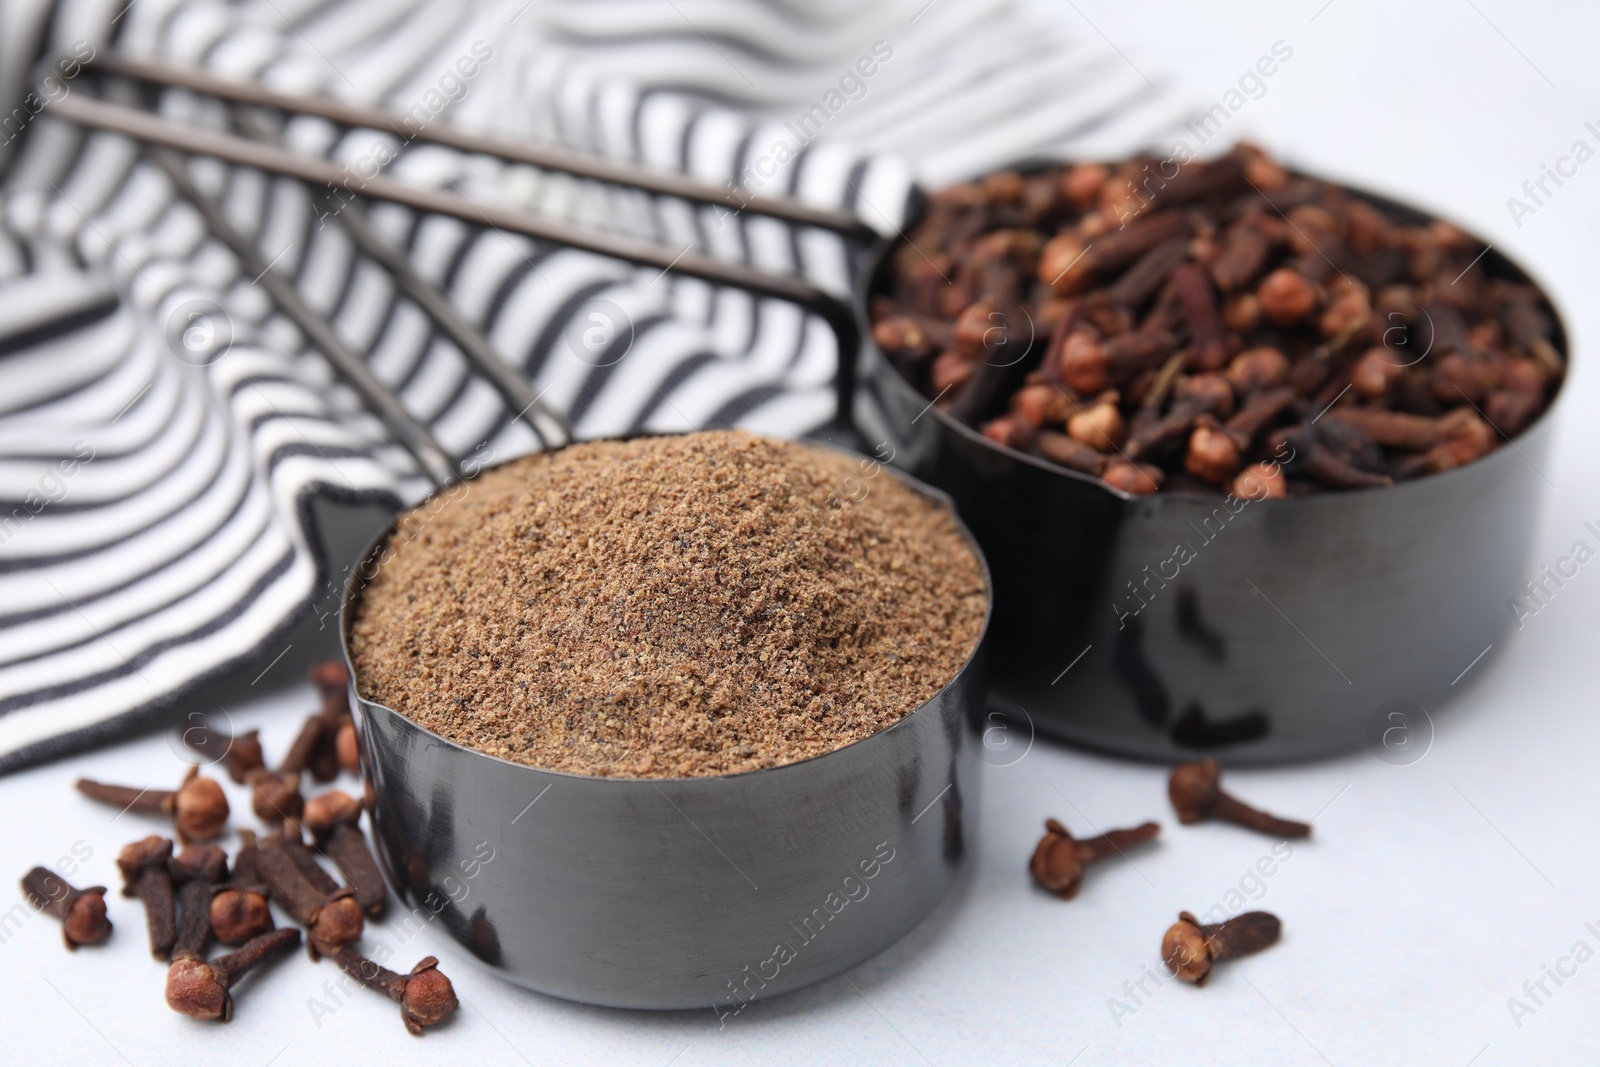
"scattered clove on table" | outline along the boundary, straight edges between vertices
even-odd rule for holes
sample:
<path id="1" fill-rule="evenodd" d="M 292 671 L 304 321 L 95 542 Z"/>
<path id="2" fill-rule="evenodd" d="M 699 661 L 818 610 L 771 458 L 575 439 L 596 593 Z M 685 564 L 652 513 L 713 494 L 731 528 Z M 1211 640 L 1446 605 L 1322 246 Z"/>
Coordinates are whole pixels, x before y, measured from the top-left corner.
<path id="1" fill-rule="evenodd" d="M 211 909 L 215 885 L 227 876 L 227 856 L 220 847 L 208 844 L 190 846 L 168 862 L 169 873 L 178 888 L 176 899 L 177 919 L 176 934 L 170 957 L 173 961 L 202 959 L 213 936 Z"/>
<path id="2" fill-rule="evenodd" d="M 1247 912 L 1219 924 L 1202 924 L 1191 912 L 1180 912 L 1179 921 L 1166 930 L 1162 943 L 1162 957 L 1168 969 L 1181 980 L 1203 986 L 1209 978 L 1214 962 L 1238 958 L 1260 952 L 1276 943 L 1281 936 L 1281 922 L 1276 916 L 1264 911 Z"/>
<path id="3" fill-rule="evenodd" d="M 332 781 L 341 770 L 359 775 L 359 757 L 349 699 L 349 671 L 341 661 L 328 661 L 312 667 L 311 676 L 322 698 L 321 718 L 323 723 L 321 739 L 311 759 L 310 768 L 315 779 L 320 782 Z"/>
<path id="4" fill-rule="evenodd" d="M 1030 873 L 1039 885 L 1064 899 L 1073 899 L 1080 889 L 1085 870 L 1090 865 L 1115 855 L 1125 855 L 1126 850 L 1151 841 L 1159 834 L 1159 823 L 1146 822 L 1134 828 L 1113 830 L 1089 839 L 1077 840 L 1063 824 L 1052 818 L 1045 821 L 1046 833 L 1037 845 L 1029 865 Z"/>
<path id="5" fill-rule="evenodd" d="M 176 918 L 174 889 L 168 863 L 172 856 L 173 840 L 156 835 L 152 835 L 139 841 L 131 843 L 121 850 L 116 861 L 124 879 L 123 896 L 140 898 L 145 908 L 150 950 L 156 959 L 165 961 L 169 958 L 176 936 Z"/>
<path id="6" fill-rule="evenodd" d="M 297 945 L 300 940 L 300 930 L 291 927 L 271 931 L 258 936 L 233 953 L 218 957 L 208 962 L 197 958 L 186 958 L 175 962 L 169 970 L 166 992 L 167 1004 L 175 1011 L 195 1019 L 230 1021 L 233 1014 L 233 998 L 229 989 L 242 975 Z"/>
<path id="7" fill-rule="evenodd" d="M 256 729 L 240 735 L 231 735 L 202 721 L 181 730 L 181 738 L 187 746 L 213 764 L 220 762 L 234 782 L 244 784 L 248 773 L 264 766 L 263 750 Z"/>
<path id="8" fill-rule="evenodd" d="M 401 1017 L 408 1032 L 419 1037 L 426 1028 L 436 1025 L 453 1013 L 459 1003 L 449 978 L 437 970 L 438 959 L 432 956 L 422 958 L 406 976 L 387 969 L 364 957 L 353 948 L 345 945 L 333 956 L 340 968 L 361 984 L 384 994 L 401 1006 Z"/>
<path id="9" fill-rule="evenodd" d="M 258 868 L 259 852 L 254 831 L 240 829 L 241 847 L 236 851 L 230 882 L 215 886 L 210 904 L 210 918 L 216 940 L 228 945 L 240 945 L 272 929 L 274 924 L 270 909 L 267 891 Z"/>
<path id="10" fill-rule="evenodd" d="M 271 771 L 258 767 L 247 775 L 246 782 L 252 787 L 252 810 L 261 821 L 270 826 L 278 826 L 299 819 L 302 813 L 304 801 L 301 791 L 301 774 L 297 771 Z"/>
<path id="11" fill-rule="evenodd" d="M 264 842 L 258 853 L 257 866 L 272 899 L 307 929 L 308 948 L 313 958 L 332 953 L 360 936 L 364 923 L 364 912 L 349 888 L 337 888 L 330 892 L 323 892 L 309 879 L 293 856 L 290 843 L 281 840 Z"/>
<path id="12" fill-rule="evenodd" d="M 75 888 L 54 872 L 38 865 L 25 874 L 20 883 L 29 905 L 63 921 L 63 939 L 68 949 L 101 943 L 109 937 L 113 926 L 107 916 L 104 898 L 106 887 L 96 886 L 80 889 Z"/>
<path id="13" fill-rule="evenodd" d="M 1237 800 L 1220 788 L 1221 766 L 1216 759 L 1209 757 L 1203 760 L 1181 764 L 1173 770 L 1169 783 L 1169 797 L 1181 823 L 1190 825 L 1209 819 L 1231 822 L 1275 837 L 1294 838 L 1309 836 L 1311 825 L 1270 815 Z"/>
<path id="14" fill-rule="evenodd" d="M 355 892 L 358 901 L 372 917 L 382 916 L 387 904 L 387 887 L 380 868 L 358 823 L 363 809 L 361 802 L 339 790 L 331 790 L 306 802 L 304 825 L 324 855 L 332 861 Z"/>
<path id="15" fill-rule="evenodd" d="M 76 787 L 84 795 L 128 811 L 171 818 L 180 842 L 207 841 L 219 836 L 225 826 L 229 815 L 229 805 L 224 791 L 215 779 L 199 775 L 197 767 L 192 766 L 178 790 L 154 790 L 107 784 L 85 778 L 77 780 Z"/>

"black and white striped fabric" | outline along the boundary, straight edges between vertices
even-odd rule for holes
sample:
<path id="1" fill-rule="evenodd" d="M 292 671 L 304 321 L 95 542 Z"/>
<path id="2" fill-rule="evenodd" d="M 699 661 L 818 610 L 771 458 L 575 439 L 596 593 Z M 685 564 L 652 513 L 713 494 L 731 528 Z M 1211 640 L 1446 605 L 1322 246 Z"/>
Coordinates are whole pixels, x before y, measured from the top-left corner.
<path id="1" fill-rule="evenodd" d="M 308 500 L 317 493 L 396 506 L 422 497 L 427 484 L 169 185 L 129 142 L 52 120 L 48 100 L 74 91 L 74 65 L 53 58 L 113 50 L 199 66 L 286 90 L 320 92 L 443 122 L 545 141 L 849 210 L 892 234 L 915 181 L 935 186 L 1030 154 L 1119 152 L 1146 142 L 1179 118 L 1171 100 L 1089 29 L 1079 38 L 1009 2 L 808 3 L 791 0 L 244 0 L 0 0 L 0 557 L 0 771 L 90 743 L 249 657 L 302 616 L 327 574 L 310 531 Z M 585 437 L 716 424 L 797 436 L 830 415 L 831 334 L 789 306 L 388 205 L 370 217 Z M 288 182 L 196 160 L 190 174 L 451 451 L 484 461 L 529 451 L 535 440 L 413 304 Z M 406 179 L 811 277 L 840 291 L 852 284 L 850 259 L 836 238 L 300 118 L 284 131 L 293 147 Z M 171 118 L 221 124 L 217 104 L 169 91 L 156 105 Z M 588 336 L 620 310 L 629 340 Z M 44 71 L 44 95 L 26 95 Z"/>

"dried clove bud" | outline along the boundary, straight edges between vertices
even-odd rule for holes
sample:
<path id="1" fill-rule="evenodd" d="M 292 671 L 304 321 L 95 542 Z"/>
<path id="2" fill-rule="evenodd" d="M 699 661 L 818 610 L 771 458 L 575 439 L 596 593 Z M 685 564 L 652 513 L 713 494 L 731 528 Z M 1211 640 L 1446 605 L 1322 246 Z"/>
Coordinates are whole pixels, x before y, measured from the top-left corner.
<path id="1" fill-rule="evenodd" d="M 292 927 L 265 933 L 251 940 L 237 951 L 206 962 L 195 958 L 188 958 L 174 962 L 169 970 L 166 991 L 167 1004 L 175 1011 L 195 1019 L 230 1021 L 233 1014 L 233 1000 L 229 989 L 243 974 L 298 944 L 301 931 Z"/>
<path id="2" fill-rule="evenodd" d="M 1064 899 L 1073 899 L 1078 893 L 1086 867 L 1116 854 L 1121 856 L 1127 849 L 1152 841 L 1160 831 L 1156 822 L 1146 822 L 1134 828 L 1115 830 L 1081 841 L 1075 839 L 1063 824 L 1054 819 L 1046 819 L 1046 833 L 1037 846 L 1028 867 L 1037 884 Z"/>
<path id="3" fill-rule="evenodd" d="M 1274 817 L 1247 805 L 1223 791 L 1220 785 L 1221 767 L 1217 759 L 1209 757 L 1200 761 L 1184 763 L 1174 768 L 1169 783 L 1169 797 L 1181 823 L 1190 825 L 1209 819 L 1227 821 L 1277 837 L 1294 838 L 1308 836 L 1312 830 L 1308 824 Z"/>
<path id="4" fill-rule="evenodd" d="M 1289 362 L 1282 352 L 1275 347 L 1266 346 L 1252 348 L 1241 352 L 1233 358 L 1224 375 L 1236 392 L 1242 395 L 1261 390 L 1277 388 L 1287 382 Z"/>
<path id="5" fill-rule="evenodd" d="M 178 922 L 171 957 L 175 961 L 202 960 L 213 934 L 211 911 L 214 885 L 226 876 L 227 858 L 222 849 L 214 845 L 191 845 L 168 862 L 169 874 L 180 887 L 176 901 Z M 169 980 L 173 971 L 169 967 Z"/>
<path id="6" fill-rule="evenodd" d="M 1180 912 L 1179 921 L 1166 930 L 1162 943 L 1162 955 L 1168 969 L 1179 979 L 1201 986 L 1207 982 L 1215 962 L 1255 954 L 1275 944 L 1281 936 L 1281 921 L 1270 913 L 1262 911 L 1247 912 L 1219 924 L 1202 924 L 1191 912 Z"/>
<path id="7" fill-rule="evenodd" d="M 314 666 L 311 671 L 312 679 L 322 697 L 321 719 L 324 725 L 318 743 L 307 767 L 318 782 L 332 781 L 339 773 L 338 737 L 343 727 L 353 720 L 349 700 L 348 670 L 341 661 L 327 661 Z"/>
<path id="8" fill-rule="evenodd" d="M 176 937 L 176 915 L 173 883 L 168 867 L 172 854 L 173 843 L 171 839 L 153 835 L 123 847 L 116 861 L 124 879 L 123 896 L 139 898 L 145 907 L 150 948 L 153 956 L 163 961 L 168 959 Z"/>
<path id="9" fill-rule="evenodd" d="M 241 945 L 274 927 L 266 890 L 257 866 L 259 852 L 254 832 L 240 829 L 241 846 L 235 855 L 231 883 L 215 886 L 210 905 L 210 920 L 217 940 L 227 945 Z"/>
<path id="10" fill-rule="evenodd" d="M 1361 489 L 1387 487 L 1393 484 L 1393 478 L 1385 474 L 1378 474 L 1357 467 L 1325 445 L 1309 427 L 1292 427 L 1275 431 L 1268 439 L 1274 452 L 1281 452 L 1286 445 L 1294 451 L 1291 468 L 1330 488 L 1345 489 Z"/>
<path id="11" fill-rule="evenodd" d="M 1175 343 L 1173 333 L 1164 329 L 1141 330 L 1123 334 L 1103 341 L 1096 339 L 1092 330 L 1086 329 L 1072 332 L 1065 341 L 1055 369 L 1062 382 L 1081 395 L 1098 394 L 1162 363 L 1172 351 Z"/>
<path id="12" fill-rule="evenodd" d="M 1070 436 L 1050 431 L 1042 431 L 1036 435 L 1032 443 L 1033 450 L 1039 455 L 1063 467 L 1098 476 L 1105 470 L 1108 461 L 1106 455 Z"/>
<path id="13" fill-rule="evenodd" d="M 1155 493 L 1160 487 L 1165 475 L 1159 468 L 1148 464 L 1134 463 L 1119 459 L 1109 461 L 1101 474 L 1102 481 L 1113 488 L 1134 495 L 1147 495 Z"/>
<path id="14" fill-rule="evenodd" d="M 93 945 L 104 941 L 111 933 L 112 925 L 107 917 L 104 896 L 107 887 L 98 886 L 76 889 L 54 872 L 41 866 L 35 866 L 22 877 L 21 886 L 28 903 L 37 910 L 46 912 L 63 921 L 63 939 L 68 949 L 73 950 L 82 945 Z"/>
<path id="15" fill-rule="evenodd" d="M 326 723 L 319 711 L 307 717 L 284 759 L 277 769 L 279 775 L 298 775 L 309 767 L 323 738 L 326 728 Z"/>
<path id="16" fill-rule="evenodd" d="M 1265 499 L 1280 499 L 1288 496 L 1287 484 L 1280 466 L 1274 462 L 1263 461 L 1245 468 L 1236 476 L 1229 487 L 1236 498 L 1257 501 Z"/>
<path id="17" fill-rule="evenodd" d="M 191 768 L 177 791 L 142 789 L 107 784 L 88 779 L 79 779 L 75 787 L 85 795 L 126 810 L 172 818 L 180 842 L 205 841 L 218 837 L 226 824 L 229 813 L 227 798 L 219 783 L 208 777 L 200 776 L 196 767 Z"/>
<path id="18" fill-rule="evenodd" d="M 213 762 L 221 762 L 232 780 L 243 785 L 249 772 L 264 766 L 263 752 L 256 729 L 240 735 L 230 735 L 203 722 L 182 729 L 181 738 L 188 747 Z"/>
<path id="19" fill-rule="evenodd" d="M 387 969 L 364 957 L 353 948 L 346 945 L 333 955 L 338 966 L 362 985 L 384 994 L 401 1006 L 401 1018 L 408 1032 L 419 1037 L 424 1030 L 441 1022 L 454 1012 L 459 1003 L 451 982 L 437 967 L 438 960 L 431 955 L 418 962 L 406 976 Z"/>
<path id="20" fill-rule="evenodd" d="M 299 772 L 270 771 L 258 769 L 249 773 L 247 781 L 252 787 L 252 808 L 257 817 L 268 826 L 276 826 L 288 821 L 298 820 L 303 812 L 303 796 L 300 790 L 301 777 Z"/>
<path id="21" fill-rule="evenodd" d="M 381 916 L 387 904 L 387 888 L 380 868 L 358 824 L 363 808 L 361 802 L 337 789 L 307 801 L 305 825 L 324 853 L 335 865 L 355 892 L 356 898 L 370 916 Z"/>
<path id="22" fill-rule="evenodd" d="M 1281 327 L 1290 326 L 1303 319 L 1317 306 L 1318 299 L 1315 287 L 1299 272 L 1291 268 L 1280 268 L 1267 275 L 1257 287 L 1256 296 L 1262 313 L 1275 324 Z"/>
<path id="23" fill-rule="evenodd" d="M 1111 452 L 1119 448 L 1126 439 L 1127 429 L 1125 421 L 1118 409 L 1118 394 L 1114 391 L 1103 395 L 1086 409 L 1080 411 L 1067 420 L 1066 427 L 1068 436 L 1101 452 Z"/>
<path id="24" fill-rule="evenodd" d="M 293 856 L 287 842 L 270 842 L 259 850 L 257 862 L 259 871 L 273 899 L 307 929 L 309 949 L 313 958 L 332 953 L 360 936 L 364 923 L 362 909 L 348 888 L 323 893 L 309 880 Z"/>
<path id="25" fill-rule="evenodd" d="M 1242 459 L 1240 445 L 1217 421 L 1214 416 L 1202 415 L 1191 434 L 1185 460 L 1185 470 L 1199 479 L 1217 484 L 1227 482 L 1238 470 Z"/>

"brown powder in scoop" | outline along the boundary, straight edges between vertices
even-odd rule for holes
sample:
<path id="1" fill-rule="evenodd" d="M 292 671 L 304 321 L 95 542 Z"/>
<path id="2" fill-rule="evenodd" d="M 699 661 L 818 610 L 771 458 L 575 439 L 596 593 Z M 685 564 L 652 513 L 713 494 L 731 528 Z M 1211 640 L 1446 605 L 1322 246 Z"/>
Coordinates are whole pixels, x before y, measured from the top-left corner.
<path id="1" fill-rule="evenodd" d="M 515 460 L 424 504 L 402 518 L 387 557 L 355 606 L 349 641 L 362 693 L 463 746 L 546 769 L 626 777 L 707 776 L 773 767 L 832 751 L 895 723 L 947 684 L 971 653 L 984 625 L 986 593 L 981 566 L 948 512 L 861 458 L 733 430 L 580 444 Z"/>

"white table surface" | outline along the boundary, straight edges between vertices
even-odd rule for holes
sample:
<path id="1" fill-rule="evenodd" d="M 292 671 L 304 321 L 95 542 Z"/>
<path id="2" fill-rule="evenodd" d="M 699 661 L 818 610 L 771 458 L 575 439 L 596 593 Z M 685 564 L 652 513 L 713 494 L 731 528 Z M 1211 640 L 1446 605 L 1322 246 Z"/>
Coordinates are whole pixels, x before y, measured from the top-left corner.
<path id="1" fill-rule="evenodd" d="M 1249 874 L 1273 842 L 1229 827 L 1175 828 L 1161 770 L 1038 744 L 1013 767 L 986 767 L 971 875 L 927 923 L 890 951 L 842 977 L 748 1010 L 721 1030 L 713 1012 L 636 1013 L 583 1007 L 522 991 L 486 975 L 430 931 L 405 944 L 400 956 L 440 955 L 464 1002 L 455 1022 L 419 1041 L 403 1033 L 393 1004 L 363 991 L 342 1004 L 322 988 L 339 973 L 297 955 L 239 991 L 237 1017 L 227 1028 L 180 1019 L 161 1003 L 162 969 L 148 958 L 138 903 L 111 895 L 116 933 L 109 945 L 68 955 L 50 918 L 0 928 L 0 1053 L 7 1062 L 93 1064 L 333 1064 L 418 1062 L 706 1064 L 719 1063 L 1437 1064 L 1592 1063 L 1599 1059 L 1600 959 L 1588 959 L 1519 1020 L 1507 1006 L 1582 941 L 1600 953 L 1600 788 L 1595 637 L 1600 634 L 1600 566 L 1590 566 L 1463 678 L 1461 698 L 1435 716 L 1438 737 L 1422 761 L 1397 768 L 1364 753 L 1292 769 L 1229 773 L 1234 791 L 1278 812 L 1316 818 L 1316 836 L 1257 884 Z M 1580 138 L 1599 150 L 1600 76 L 1591 61 L 1600 11 L 1484 0 L 1399 5 L 1366 0 L 1218 3 L 1203 17 L 1176 0 L 1128 5 L 1082 0 L 1059 7 L 1058 18 L 1094 26 L 1137 64 L 1212 102 L 1279 39 L 1295 50 L 1258 98 L 1229 120 L 1228 135 L 1252 135 L 1296 162 L 1438 207 L 1533 267 L 1561 302 L 1578 354 L 1554 450 L 1528 574 L 1562 555 L 1600 513 L 1595 371 L 1586 359 L 1600 323 L 1589 294 L 1600 288 L 1600 161 L 1591 161 L 1517 228 L 1505 201 Z M 112 861 L 120 844 L 159 827 L 87 802 L 70 789 L 78 774 L 145 784 L 177 767 L 165 734 L 156 734 L 0 780 L 0 853 L 7 886 L 29 865 L 90 852 L 75 881 L 118 883 Z M 1179 909 L 1206 910 L 1241 881 L 1286 922 L 1281 946 L 1220 971 L 1203 991 L 1168 983 L 1135 1003 L 1123 986 L 1159 969 L 1158 938 Z M 1164 821 L 1162 843 L 1091 873 L 1079 900 L 1063 904 L 1030 886 L 1024 865 L 1047 814 L 1079 827 Z M 253 687 L 246 676 L 219 690 L 239 727 L 259 726 L 270 752 L 282 752 L 314 698 L 302 669 L 320 637 L 312 630 Z M 1113 1018 L 1112 997 L 1137 1010 Z"/>

